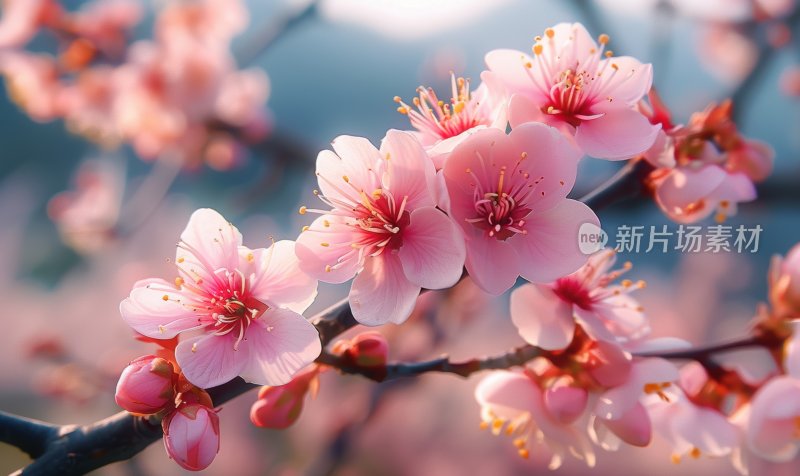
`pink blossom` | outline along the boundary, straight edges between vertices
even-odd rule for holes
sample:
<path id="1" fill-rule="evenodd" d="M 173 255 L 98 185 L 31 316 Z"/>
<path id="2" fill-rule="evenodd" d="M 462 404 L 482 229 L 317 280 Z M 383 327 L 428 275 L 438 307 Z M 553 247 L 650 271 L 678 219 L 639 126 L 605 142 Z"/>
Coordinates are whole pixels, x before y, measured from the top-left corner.
<path id="1" fill-rule="evenodd" d="M 557 396 L 551 391 L 544 391 L 536 381 L 524 373 L 507 371 L 497 371 L 491 373 L 480 382 L 475 391 L 475 398 L 481 406 L 481 417 L 485 427 L 490 428 L 495 435 L 499 435 L 503 432 L 513 438 L 514 443 L 523 459 L 528 457 L 527 441 L 532 438 L 536 441 L 543 441 L 553 453 L 549 468 L 554 470 L 560 466 L 565 455 L 569 453 L 586 462 L 588 466 L 593 467 L 595 463 L 595 454 L 587 435 L 573 428 L 570 424 L 585 407 L 585 400 L 573 390 L 565 390 L 573 395 L 560 402 L 553 401 Z M 571 415 L 566 420 L 558 417 L 565 414 Z"/>
<path id="2" fill-rule="evenodd" d="M 52 0 L 5 0 L 2 5 L 2 15 L 0 19 L 0 49 L 21 47 L 33 38 L 40 26 L 44 23 L 57 17 L 60 12 L 60 8 L 57 3 Z"/>
<path id="3" fill-rule="evenodd" d="M 111 58 L 119 57 L 124 52 L 127 45 L 129 32 L 140 20 L 143 14 L 141 2 L 135 0 L 96 0 L 83 4 L 80 10 L 69 16 L 64 27 L 73 34 L 89 42 L 96 49 Z"/>
<path id="4" fill-rule="evenodd" d="M 206 468 L 211 464 L 219 451 L 219 419 L 214 409 L 194 402 L 180 407 L 163 420 L 162 424 L 164 431 L 164 442 L 167 453 L 182 467 L 191 471 L 198 471 Z"/>
<path id="5" fill-rule="evenodd" d="M 136 358 L 123 371 L 116 386 L 115 399 L 116 403 L 130 413 L 147 415 L 157 413 L 172 403 L 175 393 L 175 387 L 177 376 L 171 363 L 165 359 L 151 355 Z"/>
<path id="6" fill-rule="evenodd" d="M 614 284 L 615 280 L 632 266 L 627 262 L 622 270 L 611 271 L 615 258 L 614 250 L 601 250 L 590 257 L 587 263 L 577 271 L 546 285 L 526 284 L 511 293 L 511 318 L 520 334 L 528 343 L 550 350 L 563 349 L 572 341 L 576 319 L 592 338 L 615 342 L 636 339 L 649 332 L 649 326 L 639 304 L 628 293 L 643 286 L 643 282 L 635 283 L 625 279 L 621 284 Z"/>
<path id="7" fill-rule="evenodd" d="M 702 456 L 716 457 L 732 455 L 739 446 L 741 436 L 738 428 L 719 410 L 710 405 L 698 405 L 692 399 L 703 387 L 708 378 L 706 373 L 701 365 L 693 363 L 681 368 L 680 385 L 663 386 L 656 392 L 652 394 L 646 405 L 653 422 L 654 430 L 672 446 L 672 460 L 677 463 L 684 457 L 698 458 Z"/>
<path id="8" fill-rule="evenodd" d="M 756 65 L 759 57 L 759 48 L 752 35 L 746 31 L 726 23 L 709 23 L 701 26 L 697 43 L 698 55 L 704 67 L 717 78 L 729 84 L 736 85 L 748 75 Z"/>
<path id="9" fill-rule="evenodd" d="M 0 70 L 6 79 L 6 85 L 10 99 L 13 101 L 33 119 L 39 121 L 49 121 L 59 116 L 61 112 L 58 102 L 58 95 L 62 86 L 59 80 L 57 65 L 55 61 L 51 56 L 42 54 L 30 54 L 14 51 L 0 52 Z"/>
<path id="10" fill-rule="evenodd" d="M 120 164 L 109 158 L 86 161 L 79 167 L 74 180 L 76 189 L 59 193 L 48 202 L 48 214 L 55 224 L 64 242 L 78 252 L 88 254 L 94 253 L 106 247 L 115 237 L 115 228 L 118 222 L 124 189 L 125 174 Z"/>
<path id="11" fill-rule="evenodd" d="M 244 30 L 248 22 L 248 14 L 244 4 L 241 0 L 199 0 L 194 2 L 169 1 L 166 7 L 160 12 L 155 25 L 155 37 L 159 43 L 191 48 L 198 46 L 202 49 L 226 47 L 233 37 Z"/>
<path id="12" fill-rule="evenodd" d="M 312 397 L 316 395 L 319 384 L 319 375 L 322 369 L 318 366 L 311 366 L 297 375 L 291 382 L 281 386 L 266 386 L 261 388 L 258 393 L 258 398 L 251 408 L 250 415 L 251 422 L 256 426 L 262 428 L 283 429 L 287 428 L 296 422 L 302 411 L 306 395 L 310 392 Z"/>
<path id="13" fill-rule="evenodd" d="M 597 44 L 581 24 L 562 23 L 545 30 L 544 37 L 538 38 L 533 48 L 534 57 L 516 50 L 493 50 L 486 55 L 486 62 L 489 68 L 505 86 L 511 96 L 508 113 L 512 129 L 525 122 L 541 122 L 555 126 L 572 136 L 579 147 L 589 156 L 614 160 L 626 159 L 644 152 L 653 144 L 660 126 L 652 124 L 634 107 L 650 89 L 652 78 L 652 67 L 631 57 L 613 57 L 604 52 L 608 39 L 608 35 L 601 35 Z"/>
<path id="14" fill-rule="evenodd" d="M 443 170 L 449 202 L 449 213 L 460 226 L 468 244 L 466 266 L 472 279 L 484 290 L 493 294 L 500 294 L 512 286 L 519 275 L 532 282 L 549 282 L 574 271 L 588 259 L 578 249 L 578 228 L 585 223 L 600 224 L 595 214 L 583 203 L 565 198 L 575 182 L 579 153 L 556 129 L 540 124 L 527 124 L 517 127 L 508 135 L 497 129 L 477 130 L 453 151 Z"/>
<path id="15" fill-rule="evenodd" d="M 367 325 L 404 322 L 411 313 L 421 288 L 438 289 L 450 287 L 458 281 L 462 273 L 465 252 L 462 238 L 452 220 L 434 206 L 435 170 L 419 142 L 409 133 L 390 130 L 378 150 L 364 138 L 341 136 L 333 141 L 334 152 L 324 151 L 319 154 L 316 168 L 320 188 L 319 197 L 333 209 L 328 211 L 301 209 L 301 214 L 310 211 L 322 214 L 298 238 L 296 250 L 302 269 L 319 280 L 334 283 L 341 283 L 355 277 L 348 297 L 356 320 Z"/>
<path id="16" fill-rule="evenodd" d="M 200 332 L 182 340 L 175 349 L 175 355 L 185 377 L 196 386 L 206 388 L 222 384 L 238 376 L 257 384 L 280 385 L 289 381 L 296 372 L 313 361 L 320 353 L 321 347 L 316 329 L 300 313 L 309 306 L 316 294 L 316 282 L 300 271 L 293 251 L 294 243 L 290 241 L 278 241 L 270 247 L 251 250 L 243 246 L 241 236 L 236 228 L 215 211 L 201 208 L 193 214 L 179 241 L 175 262 L 178 274 L 174 284 L 161 279 L 149 279 L 136 283 L 128 298 L 122 301 L 120 310 L 124 320 L 137 332 L 156 339 L 169 339 L 182 332 L 195 330 Z"/>
<path id="17" fill-rule="evenodd" d="M 446 159 L 455 147 L 473 132 L 482 128 L 489 127 L 505 130 L 507 124 L 505 95 L 502 86 L 492 72 L 483 72 L 481 76 L 484 82 L 473 92 L 470 88 L 469 80 L 451 74 L 452 98 L 446 102 L 440 100 L 432 88 L 418 87 L 419 96 L 412 101 L 416 109 L 402 101 L 400 97 L 395 97 L 395 102 L 399 103 L 398 111 L 409 116 L 410 123 L 418 131 L 416 135 L 425 148 L 438 170 L 442 168 Z M 494 83 L 491 88 L 486 83 Z"/>
<path id="18" fill-rule="evenodd" d="M 800 448 L 800 440 L 798 436 L 800 432 L 800 381 L 794 376 L 780 376 L 770 380 L 760 389 L 756 393 L 753 399 L 750 416 L 747 427 L 747 441 L 749 449 L 761 457 L 773 461 L 783 462 L 793 459 Z"/>

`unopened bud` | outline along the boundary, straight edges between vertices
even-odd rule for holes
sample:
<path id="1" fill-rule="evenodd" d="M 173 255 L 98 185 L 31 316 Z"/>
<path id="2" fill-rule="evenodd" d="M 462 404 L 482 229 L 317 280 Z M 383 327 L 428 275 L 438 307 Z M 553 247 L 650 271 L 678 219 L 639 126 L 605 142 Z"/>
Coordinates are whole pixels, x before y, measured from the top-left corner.
<path id="1" fill-rule="evenodd" d="M 180 406 L 162 421 L 165 448 L 170 457 L 176 461 L 180 466 L 188 470 L 197 471 L 204 469 L 211 464 L 219 450 L 220 437 L 218 416 L 212 408 L 196 403 L 191 403 Z"/>
<path id="2" fill-rule="evenodd" d="M 175 381 L 175 375 L 173 365 L 165 359 L 151 355 L 147 355 L 132 361 L 123 371 L 117 384 L 115 396 L 116 403 L 121 407 L 131 413 L 141 415 L 147 415 L 157 413 L 172 403 L 175 395 L 174 387 Z"/>
<path id="3" fill-rule="evenodd" d="M 263 386 L 258 393 L 258 398 L 251 408 L 250 417 L 253 425 L 264 428 L 284 429 L 292 425 L 299 417 L 302 411 L 306 394 L 311 389 L 314 394 L 318 383 L 319 367 L 315 365 L 300 373 L 290 382 L 281 386 Z"/>
<path id="4" fill-rule="evenodd" d="M 344 351 L 344 356 L 350 359 L 356 365 L 362 367 L 378 367 L 385 366 L 387 362 L 388 352 L 388 344 L 386 339 L 382 334 L 375 332 L 367 332 L 358 335 L 350 341 Z"/>

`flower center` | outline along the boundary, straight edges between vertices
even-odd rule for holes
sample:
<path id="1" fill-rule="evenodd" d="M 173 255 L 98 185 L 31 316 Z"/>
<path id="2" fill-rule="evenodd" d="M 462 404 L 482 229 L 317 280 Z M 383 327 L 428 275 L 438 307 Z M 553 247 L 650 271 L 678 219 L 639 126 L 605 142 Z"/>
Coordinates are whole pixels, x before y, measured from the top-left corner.
<path id="1" fill-rule="evenodd" d="M 453 74 L 451 78 L 452 95 L 449 104 L 439 99 L 432 88 L 418 87 L 419 96 L 413 98 L 413 104 L 416 110 L 396 96 L 393 100 L 399 104 L 397 111 L 408 116 L 412 126 L 429 137 L 440 140 L 456 136 L 463 132 L 479 125 L 487 125 L 491 122 L 479 110 L 480 105 L 472 96 L 470 90 L 470 83 L 468 79 L 458 78 Z"/>
<path id="2" fill-rule="evenodd" d="M 591 309 L 593 301 L 586 286 L 585 287 L 581 281 L 568 277 L 558 279 L 555 283 L 553 290 L 559 298 L 565 301 L 576 305 L 582 309 L 587 310 Z"/>
<path id="3" fill-rule="evenodd" d="M 402 246 L 402 231 L 410 222 L 410 214 L 406 209 L 407 195 L 398 204 L 393 195 L 381 189 L 377 189 L 370 194 L 360 191 L 361 201 L 354 211 L 355 219 L 352 226 L 362 231 L 357 240 L 353 244 L 353 248 L 362 248 L 364 253 L 373 256 L 379 256 L 385 249 L 396 250 Z"/>
<path id="4" fill-rule="evenodd" d="M 486 231 L 489 237 L 504 241 L 518 234 L 527 234 L 525 218 L 533 211 L 526 204 L 528 198 L 543 177 L 532 181 L 529 174 L 518 167 L 527 154 L 523 153 L 513 170 L 509 174 L 506 166 L 500 166 L 496 186 L 484 188 L 481 181 L 470 168 L 466 169 L 466 173 L 472 176 L 474 191 L 474 217 L 464 219 L 477 228 Z M 483 169 L 487 170 L 487 163 L 482 163 Z M 481 163 L 484 160 L 479 156 Z"/>

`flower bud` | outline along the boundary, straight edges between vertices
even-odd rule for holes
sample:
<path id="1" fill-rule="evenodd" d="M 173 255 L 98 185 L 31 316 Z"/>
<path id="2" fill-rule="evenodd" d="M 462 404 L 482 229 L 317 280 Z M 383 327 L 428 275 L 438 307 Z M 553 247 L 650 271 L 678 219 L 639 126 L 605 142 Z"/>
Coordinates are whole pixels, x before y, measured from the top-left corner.
<path id="1" fill-rule="evenodd" d="M 192 403 L 182 405 L 161 422 L 164 432 L 164 442 L 167 453 L 173 459 L 182 467 L 188 470 L 197 471 L 204 469 L 211 464 L 219 450 L 220 436 L 218 416 L 212 408 L 200 404 Z"/>
<path id="2" fill-rule="evenodd" d="M 386 365 L 388 353 L 388 344 L 385 337 L 381 334 L 376 332 L 367 332 L 358 335 L 350 341 L 344 352 L 344 356 L 350 359 L 356 365 L 362 367 L 380 367 Z"/>
<path id="3" fill-rule="evenodd" d="M 260 389 L 257 401 L 252 405 L 250 415 L 251 420 L 254 425 L 263 428 L 284 429 L 292 425 L 300 417 L 306 394 L 310 388 L 314 394 L 318 384 L 317 377 L 319 373 L 319 367 L 315 365 L 296 376 L 291 382 L 281 386 L 265 386 Z"/>
<path id="4" fill-rule="evenodd" d="M 157 413 L 173 402 L 175 377 L 173 365 L 165 359 L 151 355 L 147 355 L 134 360 L 124 369 L 117 384 L 115 396 L 116 404 L 133 414 L 146 415 Z"/>

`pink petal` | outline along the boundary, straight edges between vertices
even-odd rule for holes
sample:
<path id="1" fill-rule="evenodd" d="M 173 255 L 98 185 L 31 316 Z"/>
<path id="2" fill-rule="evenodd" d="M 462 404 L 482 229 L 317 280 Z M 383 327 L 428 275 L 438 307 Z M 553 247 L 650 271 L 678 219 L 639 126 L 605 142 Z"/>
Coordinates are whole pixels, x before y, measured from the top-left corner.
<path id="1" fill-rule="evenodd" d="M 252 270 L 246 276 L 252 275 L 250 286 L 250 291 L 255 298 L 263 302 L 267 302 L 301 313 L 307 309 L 317 295 L 317 281 L 305 273 L 300 268 L 300 263 L 295 253 L 295 241 L 282 240 L 275 243 L 267 249 L 262 248 L 251 251 L 244 247 L 240 248 L 244 264 L 252 259 Z"/>
<path id="2" fill-rule="evenodd" d="M 551 416 L 561 423 L 568 424 L 572 423 L 582 416 L 586 408 L 588 397 L 588 392 L 583 388 L 566 385 L 555 385 L 544 391 L 544 404 Z"/>
<path id="3" fill-rule="evenodd" d="M 514 94 L 510 99 L 508 109 L 508 117 L 510 125 L 514 129 L 523 124 L 531 122 L 537 123 L 541 123 L 555 127 L 564 128 L 563 130 L 570 135 L 574 134 L 574 127 L 567 125 L 556 116 L 555 115 L 545 114 L 541 111 L 542 104 L 536 102 L 530 96 L 522 94 Z"/>
<path id="4" fill-rule="evenodd" d="M 533 63 L 534 61 L 530 56 L 520 51 L 507 49 L 496 49 L 486 54 L 485 59 L 488 68 L 495 76 L 507 89 L 510 94 L 519 92 L 529 94 L 539 91 L 530 78 L 528 70 L 525 66 L 526 63 Z"/>
<path id="5" fill-rule="evenodd" d="M 247 363 L 248 352 L 240 347 L 238 351 L 233 349 L 238 335 L 235 331 L 222 336 L 210 335 L 201 335 L 181 341 L 175 349 L 175 357 L 184 375 L 192 384 L 205 389 L 223 384 L 238 376 Z"/>
<path id="6" fill-rule="evenodd" d="M 401 324 L 409 317 L 415 306 L 420 290 L 420 286 L 412 283 L 406 278 L 399 257 L 386 250 L 380 256 L 367 259 L 364 268 L 357 276 L 352 285 L 349 297 L 350 305 L 355 319 L 363 325 L 374 326 L 390 323 Z"/>
<path id="7" fill-rule="evenodd" d="M 325 198 L 342 207 L 346 204 L 359 202 L 358 190 L 351 186 L 349 182 L 357 183 L 362 187 L 370 181 L 370 177 L 363 176 L 362 171 L 358 167 L 360 163 L 350 164 L 330 150 L 323 150 L 318 155 L 316 163 L 316 172 L 321 193 Z M 377 179 L 372 178 L 372 182 L 377 183 Z M 368 166 L 374 168 L 377 158 L 374 164 Z M 343 177 L 347 177 L 347 182 Z"/>
<path id="8" fill-rule="evenodd" d="M 345 224 L 345 219 L 336 215 L 324 215 L 317 218 L 309 227 L 299 235 L 295 245 L 295 252 L 299 262 L 300 269 L 311 276 L 324 282 L 333 283 L 342 283 L 352 278 L 361 266 L 358 253 L 350 246 L 354 239 L 352 227 Z"/>
<path id="9" fill-rule="evenodd" d="M 171 283 L 161 279 L 150 279 L 137 282 L 131 291 L 130 296 L 120 303 L 120 312 L 126 323 L 136 331 L 148 337 L 159 339 L 169 339 L 184 331 L 197 328 L 203 325 L 197 314 L 182 305 L 179 301 L 181 294 Z M 168 300 L 164 301 L 164 296 L 168 296 Z"/>
<path id="10" fill-rule="evenodd" d="M 475 232 L 470 232 L 466 243 L 467 251 L 465 266 L 473 282 L 486 292 L 495 295 L 499 295 L 511 288 L 515 283 L 519 273 L 519 265 L 517 256 L 511 245 L 506 241 L 500 241 L 493 238 L 485 239 L 475 228 Z"/>
<path id="11" fill-rule="evenodd" d="M 606 112 L 601 118 L 584 121 L 577 127 L 575 138 L 577 144 L 588 156 L 613 160 L 624 160 L 645 152 L 652 146 L 656 139 L 661 126 L 652 124 L 638 111 L 631 109 L 619 109 Z"/>
<path id="12" fill-rule="evenodd" d="M 203 270 L 211 275 L 218 269 L 224 269 L 233 270 L 237 268 L 239 258 L 238 249 L 242 242 L 242 237 L 238 230 L 221 215 L 214 210 L 206 208 L 195 210 L 180 238 L 189 250 L 179 246 L 176 255 L 176 260 L 181 263 L 183 269 L 197 271 L 203 279 L 214 279 L 210 276 L 204 275 Z"/>
<path id="13" fill-rule="evenodd" d="M 378 186 L 378 179 L 373 172 L 381 159 L 381 155 L 377 148 L 366 138 L 343 135 L 334 139 L 332 146 L 335 152 L 341 159 L 342 164 L 339 169 L 330 172 L 337 172 L 342 174 L 327 177 L 341 187 L 348 187 L 347 183 L 341 177 L 346 175 L 351 183 L 358 188 L 370 191 Z M 317 170 L 322 175 L 323 170 Z"/>
<path id="14" fill-rule="evenodd" d="M 529 203 L 537 210 L 549 209 L 562 201 L 572 189 L 576 179 L 578 162 L 582 155 L 578 149 L 555 128 L 536 123 L 527 123 L 513 129 L 504 143 L 510 143 L 508 150 L 497 146 L 493 157 L 503 154 L 511 159 L 505 164 L 511 171 L 523 152 L 526 156 L 519 168 L 534 177 L 542 177 L 533 192 L 534 197 Z M 498 157 L 497 164 L 502 164 Z"/>
<path id="15" fill-rule="evenodd" d="M 621 419 L 638 401 L 643 394 L 643 386 L 647 383 L 655 383 L 674 382 L 678 380 L 679 376 L 677 368 L 672 364 L 660 358 L 648 358 L 634 362 L 629 377 L 624 384 L 609 390 L 602 394 L 595 407 L 595 412 L 599 417 L 609 420 Z"/>
<path id="16" fill-rule="evenodd" d="M 635 58 L 627 56 L 619 56 L 601 61 L 600 70 L 608 64 L 615 65 L 619 68 L 615 71 L 607 66 L 603 78 L 603 96 L 593 109 L 600 112 L 606 112 L 624 106 L 633 106 L 649 92 L 652 84 L 652 64 L 643 64 Z M 612 98 L 612 101 L 607 101 L 608 97 Z"/>
<path id="17" fill-rule="evenodd" d="M 643 447 L 648 446 L 652 438 L 652 423 L 650 418 L 642 404 L 637 402 L 633 407 L 620 418 L 616 420 L 610 420 L 600 419 L 599 421 L 606 425 L 617 437 L 629 444 L 634 446 Z"/>
<path id="18" fill-rule="evenodd" d="M 558 350 L 566 348 L 572 341 L 575 325 L 572 315 L 573 306 L 560 299 L 548 286 L 525 284 L 512 292 L 510 310 L 512 321 L 525 341 L 532 345 L 541 347 L 546 350 Z"/>
<path id="19" fill-rule="evenodd" d="M 694 222 L 703 218 L 712 213 L 716 204 L 716 200 L 709 204 L 704 202 L 709 200 L 714 192 L 722 183 L 726 177 L 725 171 L 716 165 L 709 165 L 698 170 L 684 169 L 674 169 L 657 187 L 655 193 L 656 201 L 663 210 L 669 214 L 671 218 L 682 223 Z M 690 205 L 694 206 L 692 211 L 686 211 Z M 698 204 L 705 204 L 699 207 Z"/>
<path id="20" fill-rule="evenodd" d="M 578 245 L 580 226 L 586 223 L 592 223 L 599 226 L 599 220 L 591 209 L 583 203 L 569 199 L 559 201 L 555 207 L 537 213 L 536 209 L 527 218 L 527 235 L 518 235 L 509 240 L 517 253 L 520 272 L 522 277 L 532 282 L 543 283 L 553 281 L 575 271 L 587 261 L 588 257 L 581 252 Z"/>
<path id="21" fill-rule="evenodd" d="M 399 200 L 406 196 L 409 198 L 406 207 L 409 211 L 417 208 L 436 205 L 433 194 L 435 187 L 435 169 L 422 146 L 412 134 L 396 130 L 389 130 L 382 143 L 380 152 L 385 164 L 386 173 L 382 176 L 382 186 L 388 190 Z"/>
<path id="22" fill-rule="evenodd" d="M 529 412 L 536 398 L 535 394 L 540 391 L 528 377 L 521 373 L 500 370 L 492 372 L 479 383 L 475 391 L 475 398 L 482 407 L 489 407 L 494 414 L 498 417 L 511 420 L 523 413 Z"/>
<path id="23" fill-rule="evenodd" d="M 297 372 L 314 361 L 321 352 L 321 345 L 317 329 L 302 316 L 290 310 L 275 308 L 269 310 L 259 319 L 250 324 L 239 349 L 247 352 L 248 358 L 239 375 L 248 382 L 264 385 L 276 386 L 288 383 Z"/>
<path id="24" fill-rule="evenodd" d="M 411 215 L 411 222 L 402 232 L 403 244 L 399 251 L 399 256 L 405 275 L 410 282 L 428 289 L 441 289 L 453 286 L 461 277 L 466 253 L 463 235 L 453 221 L 442 212 L 431 206 L 415 210 Z"/>

